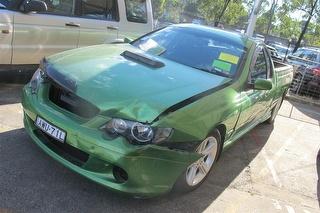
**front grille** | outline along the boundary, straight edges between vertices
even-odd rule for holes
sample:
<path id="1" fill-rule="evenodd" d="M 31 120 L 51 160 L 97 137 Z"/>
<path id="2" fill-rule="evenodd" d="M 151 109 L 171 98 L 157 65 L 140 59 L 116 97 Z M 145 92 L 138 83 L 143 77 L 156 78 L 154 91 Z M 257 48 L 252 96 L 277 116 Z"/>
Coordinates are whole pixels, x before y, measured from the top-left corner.
<path id="1" fill-rule="evenodd" d="M 58 106 L 83 118 L 91 118 L 95 116 L 99 113 L 99 109 L 95 106 L 89 102 L 79 97 L 73 93 L 68 91 L 60 86 L 54 83 L 52 83 L 50 87 L 49 94 L 49 100 L 51 101 Z"/>
<path id="2" fill-rule="evenodd" d="M 81 167 L 82 166 L 86 163 L 90 155 L 74 147 L 69 145 L 70 144 L 60 142 L 51 137 L 42 131 L 38 129 L 34 131 L 35 135 L 40 139 L 40 141 L 50 149 L 66 160 L 76 165 Z"/>

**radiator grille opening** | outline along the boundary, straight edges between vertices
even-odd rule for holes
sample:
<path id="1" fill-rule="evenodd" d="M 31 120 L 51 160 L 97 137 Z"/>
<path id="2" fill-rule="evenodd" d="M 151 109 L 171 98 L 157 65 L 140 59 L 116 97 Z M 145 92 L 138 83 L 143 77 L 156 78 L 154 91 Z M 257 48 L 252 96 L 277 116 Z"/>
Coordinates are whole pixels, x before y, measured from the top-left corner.
<path id="1" fill-rule="evenodd" d="M 49 90 L 49 100 L 58 106 L 64 109 L 81 117 L 86 118 L 91 118 L 95 116 L 99 113 L 99 109 L 95 106 L 89 102 L 79 97 L 73 93 L 68 91 L 60 86 L 53 83 L 52 83 Z"/>

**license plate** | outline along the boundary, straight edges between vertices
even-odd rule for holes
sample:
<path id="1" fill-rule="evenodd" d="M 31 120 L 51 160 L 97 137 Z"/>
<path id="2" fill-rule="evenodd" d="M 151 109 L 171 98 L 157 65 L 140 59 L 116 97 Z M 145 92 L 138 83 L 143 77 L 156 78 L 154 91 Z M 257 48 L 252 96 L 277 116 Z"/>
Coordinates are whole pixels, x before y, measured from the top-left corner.
<path id="1" fill-rule="evenodd" d="M 66 132 L 51 124 L 40 117 L 38 116 L 36 119 L 35 124 L 36 126 L 55 139 L 63 143 L 64 143 L 66 135 Z"/>

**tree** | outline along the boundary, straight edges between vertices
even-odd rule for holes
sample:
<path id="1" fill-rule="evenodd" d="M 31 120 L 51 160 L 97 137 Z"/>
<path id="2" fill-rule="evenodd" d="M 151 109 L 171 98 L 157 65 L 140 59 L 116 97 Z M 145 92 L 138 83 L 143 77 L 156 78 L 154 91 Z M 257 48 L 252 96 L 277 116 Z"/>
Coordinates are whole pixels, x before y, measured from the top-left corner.
<path id="1" fill-rule="evenodd" d="M 291 5 L 286 4 L 282 4 L 281 6 L 276 9 L 275 14 L 273 20 L 274 25 L 273 27 L 272 34 L 278 36 L 289 39 L 293 37 L 298 37 L 298 36 L 300 29 L 300 21 L 297 19 L 292 18 L 289 14 L 292 12 Z"/>
<path id="2" fill-rule="evenodd" d="M 269 20 L 269 16 L 270 16 L 269 12 L 270 11 L 266 12 L 259 16 L 257 20 L 256 25 L 255 32 L 263 33 L 267 33 L 267 29 Z"/>
<path id="3" fill-rule="evenodd" d="M 270 16 L 270 9 L 268 9 L 270 5 L 268 0 L 261 0 L 261 4 L 260 8 L 258 12 L 258 16 L 255 29 L 255 32 L 264 33 L 266 33 L 268 25 L 268 21 Z M 247 7 L 250 8 L 249 14 L 250 13 L 251 13 L 254 6 L 254 1 L 252 0 L 248 0 L 246 3 Z"/>
<path id="4" fill-rule="evenodd" d="M 305 33 L 306 33 L 311 20 L 319 14 L 320 5 L 319 4 L 319 0 L 296 0 L 292 1 L 292 6 L 293 10 L 299 10 L 304 12 L 307 19 L 305 22 L 305 23 L 302 28 L 302 30 L 300 34 L 297 42 L 293 51 L 294 52 L 299 48 L 304 37 Z"/>
<path id="5" fill-rule="evenodd" d="M 165 19 L 166 21 L 175 22 L 179 22 L 180 15 L 184 8 L 187 1 L 173 0 L 152 0 L 153 14 L 155 19 Z"/>
<path id="6" fill-rule="evenodd" d="M 241 3 L 237 2 L 231 2 L 228 6 L 228 7 L 223 16 L 223 17 L 220 18 L 220 21 L 227 24 L 232 26 L 236 26 L 239 28 L 243 28 L 245 24 L 247 21 L 248 16 L 248 12 L 245 7 Z"/>
<path id="7" fill-rule="evenodd" d="M 247 12 L 242 3 L 242 1 L 236 0 L 218 0 L 214 1 L 210 0 L 204 0 L 202 1 L 198 1 L 199 3 L 199 11 L 204 18 L 209 22 L 213 23 L 216 27 L 219 22 L 223 22 L 226 24 L 233 24 L 238 23 L 238 20 L 243 16 L 247 16 Z"/>
<path id="8" fill-rule="evenodd" d="M 269 17 L 267 31 L 266 33 L 269 34 L 272 26 L 272 22 L 274 18 L 275 11 L 277 7 L 278 3 L 278 0 L 273 0 L 269 13 L 270 14 Z"/>
<path id="9" fill-rule="evenodd" d="M 308 29 L 304 37 L 304 39 L 308 45 L 315 46 L 319 46 L 320 44 L 320 28 L 319 24 L 314 23 L 310 22 Z"/>
<path id="10" fill-rule="evenodd" d="M 164 8 L 166 3 L 167 3 L 167 0 L 152 0 L 153 15 L 155 19 L 158 19 L 163 13 Z"/>
<path id="11" fill-rule="evenodd" d="M 300 21 L 292 19 L 288 14 L 289 13 L 282 13 L 281 15 L 279 14 L 277 15 L 279 24 L 277 25 L 273 31 L 274 34 L 281 37 L 290 39 L 290 38 L 299 36 L 298 35 L 300 30 Z"/>
<path id="12" fill-rule="evenodd" d="M 221 10 L 217 18 L 217 20 L 216 20 L 214 25 L 217 26 L 218 26 L 219 22 L 220 24 L 221 19 L 225 13 L 228 6 L 231 1 L 232 0 L 224 0 L 222 9 Z"/>

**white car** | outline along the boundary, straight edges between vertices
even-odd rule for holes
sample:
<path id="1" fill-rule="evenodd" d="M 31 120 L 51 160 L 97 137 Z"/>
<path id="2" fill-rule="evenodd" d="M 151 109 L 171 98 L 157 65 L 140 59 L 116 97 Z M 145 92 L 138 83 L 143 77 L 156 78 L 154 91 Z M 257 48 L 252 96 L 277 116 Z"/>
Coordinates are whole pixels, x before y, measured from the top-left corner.
<path id="1" fill-rule="evenodd" d="M 136 38 L 144 34 L 153 30 L 153 21 L 151 0 L 0 0 L 0 70 L 19 69 L 37 65 L 42 57 L 70 49 L 98 44 L 115 42 L 125 38 Z"/>

